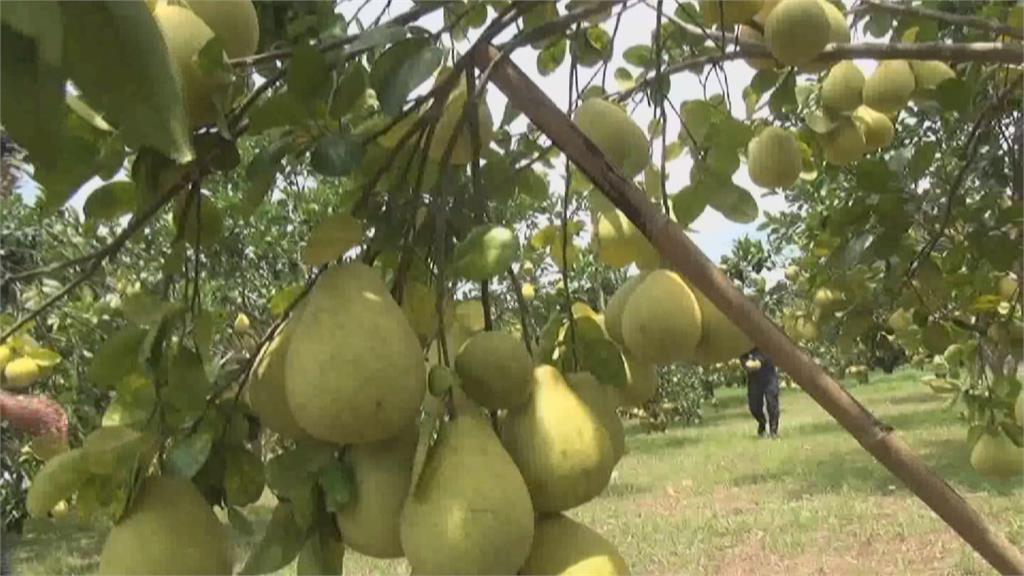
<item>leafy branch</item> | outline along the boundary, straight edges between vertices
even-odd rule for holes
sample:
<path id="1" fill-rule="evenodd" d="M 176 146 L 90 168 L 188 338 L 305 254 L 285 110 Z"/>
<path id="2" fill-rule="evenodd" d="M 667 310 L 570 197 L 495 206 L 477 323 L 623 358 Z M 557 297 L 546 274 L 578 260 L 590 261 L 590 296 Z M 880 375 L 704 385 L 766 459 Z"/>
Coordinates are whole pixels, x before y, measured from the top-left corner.
<path id="1" fill-rule="evenodd" d="M 854 14 L 873 10 L 890 13 L 898 16 L 921 17 L 943 22 L 954 25 L 984 30 L 993 34 L 1011 36 L 1018 39 L 1024 39 L 1024 31 L 982 17 L 963 15 L 916 6 L 898 4 L 877 0 L 860 0 L 860 4 L 849 11 Z"/>

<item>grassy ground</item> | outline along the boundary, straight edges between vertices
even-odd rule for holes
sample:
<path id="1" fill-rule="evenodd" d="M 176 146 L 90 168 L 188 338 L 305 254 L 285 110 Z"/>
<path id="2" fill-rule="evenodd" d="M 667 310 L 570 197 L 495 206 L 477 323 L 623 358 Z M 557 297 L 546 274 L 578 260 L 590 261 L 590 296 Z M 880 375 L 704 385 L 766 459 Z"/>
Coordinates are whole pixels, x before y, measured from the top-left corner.
<path id="1" fill-rule="evenodd" d="M 629 453 L 620 464 L 614 481 L 604 496 L 571 513 L 615 542 L 636 574 L 988 574 L 986 564 L 865 452 L 801 391 L 783 390 L 781 441 L 757 440 L 741 389 L 721 392 L 717 408 L 708 407 L 705 424 L 654 435 L 630 431 Z M 1024 486 L 1021 481 L 990 482 L 976 476 L 969 467 L 964 427 L 911 372 L 901 372 L 852 389 L 858 400 L 896 429 L 914 449 L 1017 545 L 1024 545 Z M 4 544 L 11 552 L 15 574 L 69 574 L 93 571 L 103 536 L 85 525 L 38 523 L 30 526 L 23 537 Z M 384 562 L 350 554 L 346 560 L 346 574 L 408 573 L 402 561 Z M 255 506 L 250 514 L 259 525 L 269 517 L 269 509 Z M 282 572 L 295 574 L 293 565 Z M 240 549 L 250 544 L 239 540 Z"/>

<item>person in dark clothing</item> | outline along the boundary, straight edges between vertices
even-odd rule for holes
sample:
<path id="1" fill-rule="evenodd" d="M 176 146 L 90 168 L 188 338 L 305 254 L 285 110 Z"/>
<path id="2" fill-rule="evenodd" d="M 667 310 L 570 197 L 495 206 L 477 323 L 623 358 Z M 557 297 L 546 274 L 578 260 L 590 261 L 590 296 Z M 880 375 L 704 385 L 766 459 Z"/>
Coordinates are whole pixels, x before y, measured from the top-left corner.
<path id="1" fill-rule="evenodd" d="M 758 423 L 758 437 L 778 438 L 779 422 L 779 379 L 777 371 L 771 360 L 759 349 L 755 348 L 740 357 L 741 362 L 747 373 L 748 401 L 749 410 Z M 764 415 L 767 407 L 767 421 Z"/>

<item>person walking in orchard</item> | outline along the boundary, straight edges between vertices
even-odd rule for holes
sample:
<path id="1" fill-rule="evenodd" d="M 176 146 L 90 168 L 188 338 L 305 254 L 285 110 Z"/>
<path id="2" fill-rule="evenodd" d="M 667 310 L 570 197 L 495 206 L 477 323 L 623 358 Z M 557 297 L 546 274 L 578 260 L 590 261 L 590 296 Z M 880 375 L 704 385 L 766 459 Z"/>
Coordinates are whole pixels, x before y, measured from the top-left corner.
<path id="1" fill-rule="evenodd" d="M 756 347 L 739 357 L 746 372 L 747 378 L 748 404 L 749 409 L 758 424 L 758 437 L 777 439 L 778 433 L 780 412 L 779 397 L 779 379 L 777 370 L 772 361 Z M 767 420 L 764 414 L 767 407 Z"/>

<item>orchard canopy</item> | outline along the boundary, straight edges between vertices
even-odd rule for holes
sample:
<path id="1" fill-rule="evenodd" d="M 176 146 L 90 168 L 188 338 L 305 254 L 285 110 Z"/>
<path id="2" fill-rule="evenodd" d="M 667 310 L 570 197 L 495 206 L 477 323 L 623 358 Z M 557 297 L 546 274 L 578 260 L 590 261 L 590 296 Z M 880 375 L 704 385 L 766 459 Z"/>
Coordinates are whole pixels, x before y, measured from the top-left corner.
<path id="1" fill-rule="evenodd" d="M 977 474 L 1020 480 L 1024 470 L 1021 279 L 1024 223 L 1023 7 L 1014 2 L 776 0 L 454 1 L 97 0 L 44 2 L 11 0 L 0 3 L 0 121 L 3 130 L 0 355 L 3 420 L 23 452 L 4 451 L 3 523 L 69 508 L 84 518 L 115 522 L 100 559 L 100 573 L 267 573 L 298 560 L 300 573 L 339 573 L 345 548 L 378 558 L 405 557 L 415 573 L 629 573 L 613 541 L 562 514 L 601 495 L 625 449 L 622 416 L 655 409 L 681 373 L 713 382 L 756 344 L 998 571 L 1024 573 L 1021 555 L 825 372 L 866 378 L 869 367 L 911 364 L 930 373 L 922 383 L 957 407 Z M 252 530 L 245 510 L 269 490 L 278 502 L 261 542 L 243 558 L 232 549 L 230 531 Z"/>

